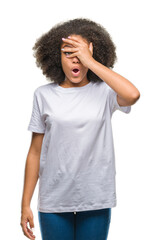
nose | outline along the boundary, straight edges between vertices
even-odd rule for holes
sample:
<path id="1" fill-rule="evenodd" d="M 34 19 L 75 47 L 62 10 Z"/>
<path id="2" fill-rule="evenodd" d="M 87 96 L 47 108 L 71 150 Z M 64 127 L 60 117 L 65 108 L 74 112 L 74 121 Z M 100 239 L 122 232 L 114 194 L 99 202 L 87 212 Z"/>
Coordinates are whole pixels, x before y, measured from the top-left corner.
<path id="1" fill-rule="evenodd" d="M 75 63 L 79 63 L 80 62 L 79 58 L 75 56 L 75 57 L 72 58 L 72 62 Z"/>

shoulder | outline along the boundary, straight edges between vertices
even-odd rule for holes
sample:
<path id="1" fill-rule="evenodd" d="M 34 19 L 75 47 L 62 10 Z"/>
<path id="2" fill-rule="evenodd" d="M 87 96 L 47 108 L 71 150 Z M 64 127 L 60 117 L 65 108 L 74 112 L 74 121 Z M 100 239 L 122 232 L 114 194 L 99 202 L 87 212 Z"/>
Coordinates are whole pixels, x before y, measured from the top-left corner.
<path id="1" fill-rule="evenodd" d="M 104 92 L 104 93 L 108 94 L 111 89 L 110 86 L 103 81 L 99 82 L 97 82 L 96 87 L 100 89 L 100 91 Z"/>
<path id="2" fill-rule="evenodd" d="M 38 87 L 34 90 L 34 94 L 37 96 L 41 96 L 49 92 L 52 87 L 54 87 L 55 83 L 48 83 L 43 85 L 42 85 Z"/>
<path id="3" fill-rule="evenodd" d="M 98 88 L 103 89 L 108 89 L 109 87 L 103 80 L 102 81 L 92 82 L 93 86 L 98 89 Z"/>
<path id="4" fill-rule="evenodd" d="M 102 84 L 102 87 L 108 90 L 110 90 L 111 89 L 109 85 L 103 81 L 101 84 Z"/>

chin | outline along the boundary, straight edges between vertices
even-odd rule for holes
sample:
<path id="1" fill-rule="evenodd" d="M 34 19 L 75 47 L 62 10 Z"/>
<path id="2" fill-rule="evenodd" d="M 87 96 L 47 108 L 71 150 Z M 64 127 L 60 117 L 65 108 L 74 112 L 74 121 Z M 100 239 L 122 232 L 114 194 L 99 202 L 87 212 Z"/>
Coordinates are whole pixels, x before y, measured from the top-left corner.
<path id="1" fill-rule="evenodd" d="M 69 81 L 73 83 L 79 83 L 83 81 L 83 79 L 79 77 L 75 78 L 77 77 L 72 77 L 67 79 L 69 80 Z"/>
<path id="2" fill-rule="evenodd" d="M 76 80 L 74 81 L 70 81 L 74 84 L 78 84 L 82 82 L 84 80 Z"/>

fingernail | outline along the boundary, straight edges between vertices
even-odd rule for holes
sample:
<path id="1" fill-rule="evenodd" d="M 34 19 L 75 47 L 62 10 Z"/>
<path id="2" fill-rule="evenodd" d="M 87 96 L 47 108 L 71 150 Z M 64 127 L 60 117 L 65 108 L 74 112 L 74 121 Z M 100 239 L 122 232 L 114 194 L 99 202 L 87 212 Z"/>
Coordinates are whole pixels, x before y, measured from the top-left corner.
<path id="1" fill-rule="evenodd" d="M 65 38 L 62 38 L 62 40 L 65 40 Z"/>
<path id="2" fill-rule="evenodd" d="M 60 49 L 63 51 L 64 51 L 64 48 Z"/>
<path id="3" fill-rule="evenodd" d="M 71 38 L 69 35 L 68 38 Z"/>

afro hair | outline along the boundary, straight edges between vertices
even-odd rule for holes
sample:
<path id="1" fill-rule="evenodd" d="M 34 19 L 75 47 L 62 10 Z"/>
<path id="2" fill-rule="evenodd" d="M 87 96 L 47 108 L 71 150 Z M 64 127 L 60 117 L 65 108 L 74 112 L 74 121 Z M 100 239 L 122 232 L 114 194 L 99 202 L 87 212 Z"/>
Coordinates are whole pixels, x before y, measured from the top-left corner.
<path id="1" fill-rule="evenodd" d="M 79 35 L 85 39 L 86 39 L 88 43 L 91 42 L 93 43 L 93 58 L 97 61 L 109 68 L 113 68 L 114 64 L 117 59 L 116 52 L 116 47 L 113 42 L 111 37 L 104 27 L 97 23 L 89 19 L 81 18 L 77 18 L 65 22 L 61 22 L 52 27 L 48 32 L 44 34 L 36 40 L 35 44 L 32 49 L 34 50 L 34 56 L 36 59 L 36 65 L 41 68 L 43 73 L 47 78 L 48 81 L 60 84 L 64 81 L 65 75 L 62 68 L 61 59 L 61 51 L 62 37 L 66 38 L 70 35 L 74 34 Z M 103 81 L 93 72 L 89 69 L 87 73 L 87 78 L 91 81 L 95 82 L 99 81 Z"/>

